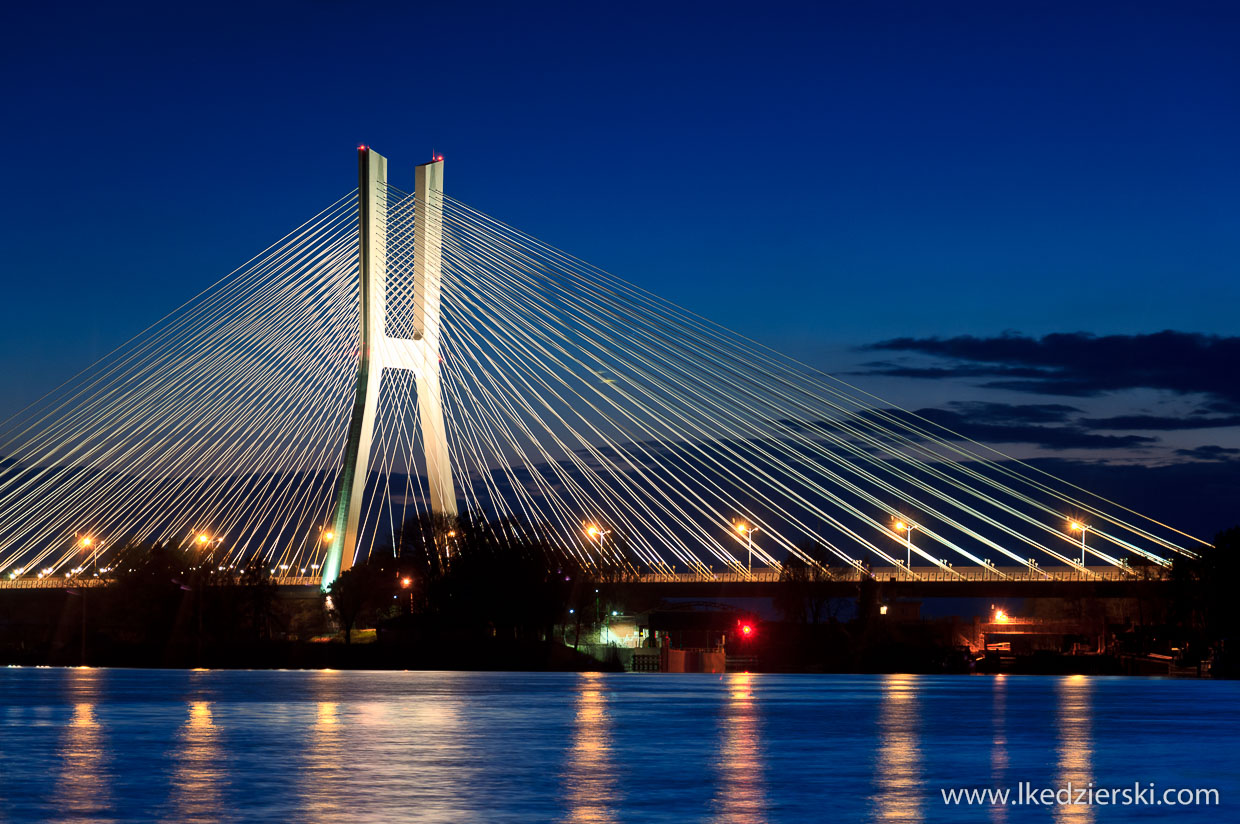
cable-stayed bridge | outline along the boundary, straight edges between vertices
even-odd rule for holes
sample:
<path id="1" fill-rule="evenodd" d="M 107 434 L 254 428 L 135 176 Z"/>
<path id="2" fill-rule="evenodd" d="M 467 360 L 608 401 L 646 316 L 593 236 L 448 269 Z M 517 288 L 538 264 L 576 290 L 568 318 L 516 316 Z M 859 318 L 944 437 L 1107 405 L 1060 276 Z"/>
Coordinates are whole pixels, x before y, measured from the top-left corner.
<path id="1" fill-rule="evenodd" d="M 587 567 L 604 564 L 635 580 L 772 579 L 786 562 L 830 571 L 836 580 L 1105 581 L 1156 573 L 1203 542 L 950 431 L 746 338 L 540 241 L 444 194 L 442 159 L 418 166 L 412 193 L 388 183 L 387 160 L 366 147 L 359 149 L 359 186 L 133 339 L 0 425 L 0 577 L 6 586 L 59 585 L 106 576 L 123 546 L 158 541 L 225 569 L 258 560 L 286 582 L 327 584 L 374 548 L 391 544 L 411 518 L 440 524 L 434 539 L 450 556 L 457 522 L 518 522 Z"/>

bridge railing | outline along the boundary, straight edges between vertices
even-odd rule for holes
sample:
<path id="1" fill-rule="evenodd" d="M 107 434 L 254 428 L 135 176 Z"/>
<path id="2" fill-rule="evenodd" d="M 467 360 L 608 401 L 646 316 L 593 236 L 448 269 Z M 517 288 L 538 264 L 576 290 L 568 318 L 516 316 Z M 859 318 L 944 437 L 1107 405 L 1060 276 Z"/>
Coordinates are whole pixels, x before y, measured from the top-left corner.
<path id="1" fill-rule="evenodd" d="M 282 576 L 274 578 L 274 583 L 278 586 L 319 586 L 321 581 L 320 576 Z"/>
<path id="2" fill-rule="evenodd" d="M 1130 569 L 1107 566 L 1083 569 L 1031 569 L 1020 567 L 1006 567 L 913 568 L 911 576 L 907 569 L 891 567 L 874 568 L 870 572 L 875 580 L 881 582 L 915 582 L 936 583 L 959 582 L 1064 582 L 1139 581 L 1142 577 Z M 780 580 L 780 570 L 760 569 L 751 573 L 731 571 L 703 574 L 691 572 L 675 573 L 650 573 L 624 577 L 619 581 L 627 583 L 774 583 Z M 46 576 L 0 580 L 0 589 L 64 589 L 101 586 L 107 583 L 104 578 L 70 578 Z M 272 579 L 277 586 L 302 587 L 319 586 L 319 576 L 277 576 Z M 858 569 L 827 569 L 826 580 L 859 583 L 864 576 Z M 1166 578 L 1161 571 L 1155 571 L 1153 580 Z"/>
<path id="3" fill-rule="evenodd" d="M 36 577 L 26 578 L 4 579 L 0 580 L 0 589 L 72 589 L 82 587 L 96 587 L 104 585 L 106 581 L 101 578 L 68 578 L 49 576 L 41 578 Z"/>
<path id="4" fill-rule="evenodd" d="M 0 590 L 7 589 L 71 589 L 81 587 L 98 587 L 106 585 L 109 580 L 102 578 L 69 578 L 50 576 L 25 578 L 5 579 L 0 580 Z M 276 586 L 318 586 L 321 580 L 316 576 L 284 576 L 271 579 Z"/>
<path id="5" fill-rule="evenodd" d="M 1012 581 L 1047 582 L 1136 581 L 1139 577 L 1133 570 L 1108 566 L 1082 569 L 1030 569 L 1022 567 L 1007 567 L 913 568 L 911 573 L 904 568 L 886 567 L 872 569 L 869 576 L 856 569 L 826 570 L 826 579 L 843 582 L 859 582 L 867 576 L 881 582 L 989 582 Z M 706 574 L 689 572 L 681 573 L 656 573 L 633 576 L 625 580 L 642 583 L 735 582 L 776 582 L 780 580 L 779 570 L 765 569 L 751 572 L 725 572 Z"/>

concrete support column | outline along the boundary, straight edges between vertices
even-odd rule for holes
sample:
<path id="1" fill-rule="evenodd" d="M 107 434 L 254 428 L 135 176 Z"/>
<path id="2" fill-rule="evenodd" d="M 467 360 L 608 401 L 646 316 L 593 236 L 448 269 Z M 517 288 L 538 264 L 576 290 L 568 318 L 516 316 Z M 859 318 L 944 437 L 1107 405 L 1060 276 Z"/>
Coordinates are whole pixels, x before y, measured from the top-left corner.
<path id="1" fill-rule="evenodd" d="M 415 184 L 414 251 L 414 338 L 421 342 L 423 368 L 417 371 L 416 386 L 432 513 L 455 516 L 457 508 L 444 420 L 440 379 L 440 310 L 443 209 L 443 160 L 436 160 L 417 167 Z"/>
<path id="2" fill-rule="evenodd" d="M 356 551 L 361 511 L 368 475 L 370 455 L 383 368 L 382 345 L 384 333 L 387 241 L 387 159 L 366 147 L 359 147 L 360 311 L 359 356 L 354 405 L 351 414 L 333 524 L 333 536 L 321 573 L 321 586 L 325 591 L 342 572 L 351 568 Z"/>

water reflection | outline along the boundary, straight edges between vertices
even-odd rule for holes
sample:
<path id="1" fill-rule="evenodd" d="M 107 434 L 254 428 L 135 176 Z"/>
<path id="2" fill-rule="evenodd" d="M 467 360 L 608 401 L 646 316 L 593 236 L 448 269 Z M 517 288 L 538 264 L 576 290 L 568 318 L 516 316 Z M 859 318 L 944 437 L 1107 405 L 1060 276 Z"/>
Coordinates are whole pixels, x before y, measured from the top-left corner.
<path id="1" fill-rule="evenodd" d="M 992 707 L 992 722 L 993 726 L 991 756 L 991 787 L 1000 788 L 1011 786 L 1007 774 L 1009 759 L 1006 725 L 1006 712 L 1008 677 L 1003 674 L 993 675 Z M 1005 806 L 996 804 L 989 807 L 991 821 L 1001 824 L 1008 820 Z"/>
<path id="2" fill-rule="evenodd" d="M 1158 753 L 1139 778 L 1172 787 L 1210 767 L 1200 785 L 1218 785 L 1223 796 L 1240 794 L 1234 755 L 1240 734 L 1240 683 L 1032 678 L 733 675 L 662 677 L 519 674 L 111 671 L 0 669 L 0 819 L 16 824 L 107 819 L 130 822 L 232 815 L 236 820 L 278 822 L 494 822 L 532 824 L 566 819 L 665 824 L 727 820 L 801 822 L 887 819 L 992 822 L 1007 810 L 976 805 L 947 809 L 938 795 L 940 787 L 1049 787 L 1130 772 L 1134 755 Z M 1075 816 L 1090 822 L 1089 807 L 1012 808 L 1006 824 Z M 1176 822 L 1190 817 L 1165 805 L 1141 811 L 1152 821 Z M 1090 824 L 1130 819 L 1123 811 L 1099 811 Z"/>
<path id="3" fill-rule="evenodd" d="M 334 701 L 319 701 L 315 706 L 315 718 L 307 750 L 308 763 L 302 773 L 302 793 L 305 822 L 338 822 L 345 811 L 340 803 L 346 779 L 346 766 L 339 704 Z"/>
<path id="4" fill-rule="evenodd" d="M 1091 726 L 1092 682 L 1084 676 L 1077 675 L 1061 679 L 1057 686 L 1057 728 L 1058 734 L 1056 788 L 1061 789 L 1071 786 L 1074 799 L 1078 789 L 1086 789 L 1092 780 L 1092 730 Z M 1089 822 L 1093 820 L 1093 805 L 1079 804 L 1055 805 L 1055 821 Z"/>
<path id="5" fill-rule="evenodd" d="M 176 822 L 218 822 L 224 809 L 221 797 L 221 787 L 226 779 L 218 731 L 214 723 L 210 701 L 195 701 L 190 704 L 189 715 L 179 735 L 179 747 L 175 756 L 176 766 L 172 779 L 171 814 L 166 820 Z"/>
<path id="6" fill-rule="evenodd" d="M 109 781 L 103 773 L 104 754 L 100 726 L 93 703 L 83 702 L 75 704 L 72 718 L 65 730 L 60 744 L 61 772 L 53 797 L 58 816 L 57 821 L 67 822 L 89 820 L 97 820 L 100 809 L 109 806 Z"/>
<path id="7" fill-rule="evenodd" d="M 917 676 L 900 674 L 884 676 L 878 721 L 879 733 L 877 750 L 875 757 L 876 788 L 874 820 L 896 822 L 918 822 L 922 820 L 921 758 L 919 737 L 920 715 Z"/>
<path id="8" fill-rule="evenodd" d="M 734 673 L 726 676 L 729 698 L 722 720 L 722 738 L 717 783 L 719 792 L 715 800 L 716 821 L 735 822 L 739 824 L 759 824 L 766 821 L 765 804 L 764 756 L 759 726 L 760 714 L 754 695 L 754 676 L 748 673 Z"/>
<path id="9" fill-rule="evenodd" d="M 615 767 L 612 761 L 612 749 L 609 717 L 602 685 L 602 676 L 598 673 L 582 673 L 577 686 L 577 702 L 573 738 L 564 779 L 568 804 L 567 822 L 609 822 L 615 820 L 616 799 L 615 794 Z"/>

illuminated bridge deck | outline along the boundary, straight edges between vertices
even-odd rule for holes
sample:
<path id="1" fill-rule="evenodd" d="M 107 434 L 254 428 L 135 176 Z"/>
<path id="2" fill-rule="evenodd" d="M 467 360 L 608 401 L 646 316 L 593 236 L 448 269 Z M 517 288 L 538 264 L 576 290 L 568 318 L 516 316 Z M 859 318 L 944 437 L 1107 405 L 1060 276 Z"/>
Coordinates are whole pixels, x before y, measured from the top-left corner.
<path id="1" fill-rule="evenodd" d="M 881 585 L 885 593 L 897 596 L 918 595 L 923 597 L 994 596 L 1020 597 L 1055 596 L 1076 593 L 1123 596 L 1139 585 L 1166 582 L 1166 577 L 1158 569 L 1142 572 L 1106 566 L 1077 569 L 977 568 L 942 569 L 913 567 L 912 574 L 902 568 L 884 567 L 872 569 L 873 580 Z M 748 573 L 726 572 L 707 576 L 691 573 L 637 575 L 616 580 L 617 584 L 638 585 L 669 597 L 705 595 L 741 597 L 762 597 L 774 594 L 780 586 L 780 574 L 778 570 L 762 569 Z M 49 577 L 0 580 L 0 589 L 65 589 L 102 586 L 106 581 L 98 578 Z M 855 592 L 864 577 L 858 570 L 840 570 L 819 581 L 832 592 L 842 596 Z M 280 587 L 311 588 L 320 586 L 319 578 L 312 576 L 285 576 L 272 579 Z"/>

